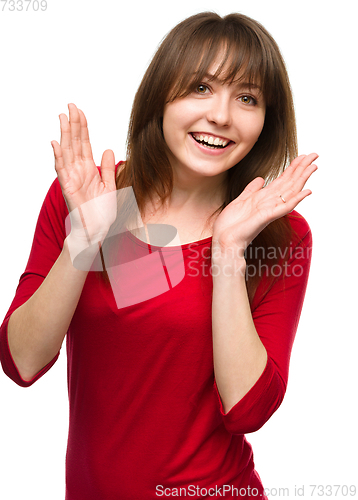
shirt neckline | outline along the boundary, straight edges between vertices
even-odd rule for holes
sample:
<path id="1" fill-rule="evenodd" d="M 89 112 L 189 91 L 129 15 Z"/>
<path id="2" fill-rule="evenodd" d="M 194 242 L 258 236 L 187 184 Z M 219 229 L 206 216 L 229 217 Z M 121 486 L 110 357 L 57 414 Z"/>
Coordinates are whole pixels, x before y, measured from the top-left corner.
<path id="1" fill-rule="evenodd" d="M 206 238 L 195 241 L 181 245 L 177 245 L 161 247 L 147 243 L 135 236 L 131 231 L 127 230 L 126 233 L 127 237 L 128 237 L 134 241 L 139 245 L 146 248 L 159 248 L 163 251 L 171 251 L 180 250 L 178 249 L 184 250 L 191 247 L 192 245 L 197 246 L 203 245 L 212 241 L 212 236 L 206 237 Z"/>

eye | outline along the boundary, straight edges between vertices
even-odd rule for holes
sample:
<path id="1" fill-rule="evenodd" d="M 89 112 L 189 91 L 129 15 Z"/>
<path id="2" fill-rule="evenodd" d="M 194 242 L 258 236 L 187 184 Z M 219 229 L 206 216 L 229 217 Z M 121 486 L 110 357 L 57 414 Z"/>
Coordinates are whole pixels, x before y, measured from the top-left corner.
<path id="1" fill-rule="evenodd" d="M 208 90 L 209 92 L 209 88 L 208 86 L 204 84 L 201 84 L 196 87 L 196 92 L 199 94 L 206 94 Z"/>
<path id="2" fill-rule="evenodd" d="M 249 95 L 245 95 L 243 96 L 242 96 L 238 99 L 243 103 L 249 105 L 256 105 L 257 103 L 256 99 Z"/>

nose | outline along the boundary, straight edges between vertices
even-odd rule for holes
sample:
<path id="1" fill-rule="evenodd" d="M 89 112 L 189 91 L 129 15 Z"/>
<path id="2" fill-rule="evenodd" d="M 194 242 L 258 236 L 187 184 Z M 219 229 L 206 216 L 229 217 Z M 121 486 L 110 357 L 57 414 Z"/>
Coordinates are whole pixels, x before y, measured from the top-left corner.
<path id="1" fill-rule="evenodd" d="M 209 100 L 209 104 L 207 112 L 207 117 L 208 121 L 217 125 L 221 127 L 228 127 L 231 123 L 231 115 L 230 100 L 229 96 L 224 93 L 217 93 L 213 98 Z"/>

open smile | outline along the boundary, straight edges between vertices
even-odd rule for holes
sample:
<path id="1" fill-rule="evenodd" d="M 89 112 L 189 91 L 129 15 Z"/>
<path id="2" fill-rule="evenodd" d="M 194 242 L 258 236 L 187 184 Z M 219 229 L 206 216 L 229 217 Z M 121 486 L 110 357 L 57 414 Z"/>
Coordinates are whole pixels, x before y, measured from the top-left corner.
<path id="1" fill-rule="evenodd" d="M 202 132 L 191 132 L 188 134 L 195 147 L 199 149 L 204 155 L 215 156 L 226 155 L 227 151 L 231 150 L 235 146 L 235 142 L 227 138 L 223 137 L 215 136 L 215 135 Z"/>
<path id="2" fill-rule="evenodd" d="M 191 132 L 190 134 L 197 143 L 201 145 L 210 149 L 225 149 L 230 143 L 234 142 L 229 139 L 225 138 L 203 132 Z"/>

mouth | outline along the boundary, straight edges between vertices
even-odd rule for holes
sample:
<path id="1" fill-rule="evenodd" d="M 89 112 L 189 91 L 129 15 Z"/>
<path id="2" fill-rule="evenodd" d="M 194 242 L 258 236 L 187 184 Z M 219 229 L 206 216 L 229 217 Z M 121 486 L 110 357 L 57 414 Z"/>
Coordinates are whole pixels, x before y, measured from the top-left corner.
<path id="1" fill-rule="evenodd" d="M 229 139 L 205 133 L 190 132 L 190 134 L 196 142 L 210 149 L 224 149 L 230 144 L 234 142 Z"/>

